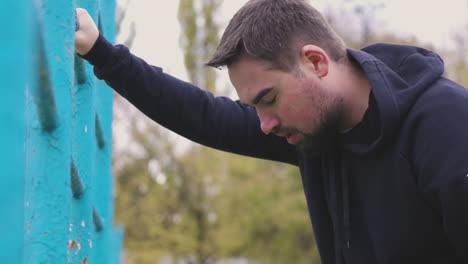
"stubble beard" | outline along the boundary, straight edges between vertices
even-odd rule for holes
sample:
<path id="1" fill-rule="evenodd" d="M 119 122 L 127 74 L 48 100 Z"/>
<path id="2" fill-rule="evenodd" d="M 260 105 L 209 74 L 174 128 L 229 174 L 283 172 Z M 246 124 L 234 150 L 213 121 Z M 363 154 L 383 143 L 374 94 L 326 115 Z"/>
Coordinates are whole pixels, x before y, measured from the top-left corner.
<path id="1" fill-rule="evenodd" d="M 315 157 L 332 150 L 336 148 L 339 138 L 340 125 L 344 114 L 345 107 L 342 99 L 335 99 L 333 103 L 326 108 L 320 114 L 318 125 L 312 133 L 303 133 L 304 137 L 303 140 L 296 145 L 298 150 L 307 156 Z"/>

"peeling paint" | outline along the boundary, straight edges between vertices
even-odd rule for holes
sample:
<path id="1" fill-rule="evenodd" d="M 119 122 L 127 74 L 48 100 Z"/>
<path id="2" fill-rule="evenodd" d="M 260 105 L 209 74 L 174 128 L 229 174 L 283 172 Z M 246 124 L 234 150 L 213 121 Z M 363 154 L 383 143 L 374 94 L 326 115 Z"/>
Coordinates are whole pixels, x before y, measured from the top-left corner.
<path id="1" fill-rule="evenodd" d="M 78 243 L 77 242 L 73 240 L 69 240 L 68 249 L 72 249 L 78 245 Z"/>
<path id="2" fill-rule="evenodd" d="M 68 245 L 68 249 L 75 249 L 74 255 L 78 255 L 80 253 L 81 249 L 81 244 L 77 242 L 74 240 L 70 240 Z"/>

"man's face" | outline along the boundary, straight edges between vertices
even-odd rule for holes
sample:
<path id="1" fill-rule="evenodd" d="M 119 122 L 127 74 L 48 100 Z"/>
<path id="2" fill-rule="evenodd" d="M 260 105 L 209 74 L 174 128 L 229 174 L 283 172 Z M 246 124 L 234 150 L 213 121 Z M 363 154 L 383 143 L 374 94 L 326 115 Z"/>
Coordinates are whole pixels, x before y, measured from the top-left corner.
<path id="1" fill-rule="evenodd" d="M 323 82 L 313 71 L 309 71 L 307 67 L 298 66 L 296 70 L 289 72 L 273 69 L 269 63 L 244 55 L 229 67 L 229 76 L 243 104 L 255 107 L 262 131 L 266 134 L 272 133 L 285 138 L 289 143 L 293 144 L 306 153 L 315 154 L 327 147 L 336 136 L 342 114 L 343 102 L 340 97 L 324 86 Z"/>

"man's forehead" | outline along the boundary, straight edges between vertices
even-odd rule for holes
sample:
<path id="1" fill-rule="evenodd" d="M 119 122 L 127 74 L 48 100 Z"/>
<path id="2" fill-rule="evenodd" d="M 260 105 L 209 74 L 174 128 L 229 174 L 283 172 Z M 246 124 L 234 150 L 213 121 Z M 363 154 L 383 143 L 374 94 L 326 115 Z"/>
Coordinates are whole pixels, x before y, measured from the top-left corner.
<path id="1" fill-rule="evenodd" d="M 232 83 L 239 97 L 244 103 L 248 103 L 260 91 L 266 88 L 269 88 L 273 86 L 273 80 L 271 72 L 261 65 L 247 63 L 240 63 L 236 65 L 229 68 L 229 76 Z"/>
<path id="2" fill-rule="evenodd" d="M 228 73 L 232 83 L 236 86 L 246 82 L 250 83 L 255 82 L 263 81 L 267 81 L 267 76 L 271 74 L 272 69 L 270 64 L 267 62 L 254 57 L 246 55 L 236 60 L 236 62 L 228 66 Z"/>

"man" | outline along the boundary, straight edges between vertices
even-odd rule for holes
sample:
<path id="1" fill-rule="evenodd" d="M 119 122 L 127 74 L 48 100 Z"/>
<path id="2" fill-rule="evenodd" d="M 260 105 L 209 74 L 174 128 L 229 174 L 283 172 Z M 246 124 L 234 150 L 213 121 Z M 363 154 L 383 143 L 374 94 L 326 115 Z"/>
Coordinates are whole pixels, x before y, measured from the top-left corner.
<path id="1" fill-rule="evenodd" d="M 299 166 L 316 239 L 323 263 L 391 264 L 418 263 L 468 263 L 468 154 L 468 92 L 461 86 L 443 77 L 444 65 L 438 55 L 418 47 L 376 43 L 361 50 L 348 49 L 316 10 L 302 0 L 251 0 L 232 18 L 209 65 L 216 67 L 227 66 L 230 78 L 241 101 L 218 97 L 168 75 L 130 54 L 126 47 L 110 45 L 99 33 L 89 15 L 82 9 L 77 10 L 81 27 L 76 33 L 76 51 L 95 66 L 95 74 L 156 122 L 192 140 L 211 147 L 244 155 L 290 163 Z"/>

